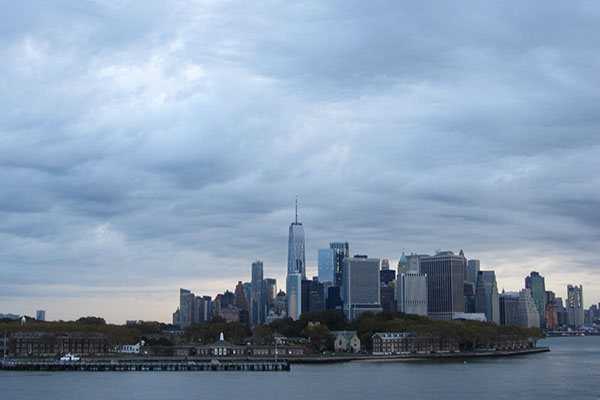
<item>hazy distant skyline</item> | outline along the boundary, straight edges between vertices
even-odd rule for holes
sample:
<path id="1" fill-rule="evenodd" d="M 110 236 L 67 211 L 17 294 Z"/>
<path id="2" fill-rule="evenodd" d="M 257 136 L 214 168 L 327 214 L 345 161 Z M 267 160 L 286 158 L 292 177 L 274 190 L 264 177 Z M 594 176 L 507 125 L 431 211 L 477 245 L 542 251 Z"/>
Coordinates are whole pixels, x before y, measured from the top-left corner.
<path id="1" fill-rule="evenodd" d="M 583 284 L 584 307 L 600 302 L 598 254 L 600 235 L 600 54 L 600 5 L 596 2 L 490 2 L 472 1 L 420 3 L 334 1 L 266 2 L 200 1 L 196 2 L 34 1 L 2 3 L 0 92 L 0 313 L 35 314 L 35 309 L 46 309 L 48 319 L 71 319 L 93 314 L 114 322 L 136 319 L 169 321 L 177 305 L 180 286 L 206 296 L 234 289 L 238 280 L 249 281 L 252 261 L 263 260 L 265 277 L 277 278 L 278 289 L 285 289 L 288 226 L 294 220 L 294 196 L 299 198 L 299 219 L 305 227 L 307 276 L 317 275 L 317 250 L 334 241 L 349 241 L 351 252 L 388 259 L 394 268 L 402 251 L 433 254 L 435 249 L 448 250 L 481 260 L 482 269 L 495 269 L 499 289 L 519 290 L 532 269 L 546 277 L 546 289 L 565 299 L 567 284 Z"/>

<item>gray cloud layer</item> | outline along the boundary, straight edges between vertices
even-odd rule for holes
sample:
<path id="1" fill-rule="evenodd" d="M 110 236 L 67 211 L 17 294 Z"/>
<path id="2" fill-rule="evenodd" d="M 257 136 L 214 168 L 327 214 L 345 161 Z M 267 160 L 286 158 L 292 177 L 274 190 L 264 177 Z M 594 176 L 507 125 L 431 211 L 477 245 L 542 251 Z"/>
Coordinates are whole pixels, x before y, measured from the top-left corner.
<path id="1" fill-rule="evenodd" d="M 3 312 L 29 312 L 32 307 L 54 307 L 50 315 L 76 317 L 76 312 L 102 313 L 111 320 L 144 317 L 165 320 L 176 302 L 178 286 L 213 294 L 249 278 L 250 263 L 257 258 L 265 261 L 266 275 L 284 278 L 287 235 L 295 193 L 300 195 L 300 216 L 306 227 L 308 265 L 316 271 L 316 250 L 335 240 L 349 240 L 353 251 L 396 260 L 402 250 L 422 252 L 459 247 L 497 272 L 500 288 L 517 289 L 532 268 L 547 277 L 547 286 L 563 297 L 566 283 L 583 283 L 586 305 L 600 300 L 596 255 L 600 233 L 600 202 L 599 67 L 600 7 L 594 2 L 425 3 L 407 6 L 393 2 L 296 2 L 290 5 L 273 2 L 192 2 L 166 6 L 161 1 L 128 4 L 88 2 L 2 4 L 3 23 L 0 33 L 0 177 L 0 261 L 5 278 L 0 284 Z M 127 312 L 101 306 L 121 298 Z M 88 308 L 69 308 L 71 297 Z"/>

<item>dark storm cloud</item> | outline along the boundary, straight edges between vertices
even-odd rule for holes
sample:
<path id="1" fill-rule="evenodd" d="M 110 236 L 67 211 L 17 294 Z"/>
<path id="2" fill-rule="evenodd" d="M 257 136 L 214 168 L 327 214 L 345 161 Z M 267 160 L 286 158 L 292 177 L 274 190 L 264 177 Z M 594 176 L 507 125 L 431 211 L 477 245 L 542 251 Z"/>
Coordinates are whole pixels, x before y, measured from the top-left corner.
<path id="1" fill-rule="evenodd" d="M 435 249 L 460 249 L 494 267 L 509 288 L 521 284 L 531 265 L 536 265 L 552 289 L 565 291 L 561 284 L 597 281 L 594 249 L 600 235 L 597 200 L 600 196 L 599 82 L 597 44 L 600 9 L 594 2 L 422 3 L 408 6 L 384 1 L 376 4 L 360 2 L 297 2 L 285 5 L 271 2 L 191 2 L 174 5 L 83 2 L 4 4 L 0 43 L 0 110 L 0 253 L 7 279 L 0 291 L 7 304 L 16 306 L 30 288 L 52 297 L 68 286 L 79 295 L 89 288 L 99 299 L 115 290 L 173 290 L 173 301 L 153 318 L 166 319 L 180 285 L 214 294 L 248 278 L 251 261 L 264 259 L 266 275 L 284 278 L 288 226 L 293 218 L 294 195 L 300 194 L 300 219 L 305 223 L 309 269 L 316 269 L 316 249 L 338 240 L 350 240 L 352 251 L 395 260 L 402 250 L 433 253 Z M 599 287 L 588 284 L 585 298 L 597 300 Z"/>

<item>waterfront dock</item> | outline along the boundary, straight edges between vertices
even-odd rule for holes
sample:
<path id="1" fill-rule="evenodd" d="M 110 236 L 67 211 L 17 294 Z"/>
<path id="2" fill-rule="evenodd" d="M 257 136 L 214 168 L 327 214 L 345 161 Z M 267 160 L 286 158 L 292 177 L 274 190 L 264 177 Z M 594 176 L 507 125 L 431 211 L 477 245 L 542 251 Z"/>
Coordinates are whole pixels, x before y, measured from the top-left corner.
<path id="1" fill-rule="evenodd" d="M 87 361 L 67 362 L 53 361 L 12 360 L 0 362 L 0 370 L 23 371 L 290 371 L 290 363 L 286 361 L 215 361 L 139 361 L 116 361 L 112 360 L 96 361 Z"/>

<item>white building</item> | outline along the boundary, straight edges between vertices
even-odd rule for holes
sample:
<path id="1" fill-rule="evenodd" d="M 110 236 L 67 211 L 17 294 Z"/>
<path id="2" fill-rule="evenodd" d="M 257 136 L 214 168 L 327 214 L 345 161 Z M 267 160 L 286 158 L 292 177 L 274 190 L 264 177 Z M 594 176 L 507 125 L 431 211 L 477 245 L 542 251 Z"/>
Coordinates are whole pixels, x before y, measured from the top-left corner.
<path id="1" fill-rule="evenodd" d="M 428 295 L 427 290 L 427 275 L 409 271 L 398 276 L 396 287 L 397 303 L 397 311 L 409 314 L 415 314 L 425 316 L 427 316 L 427 299 Z"/>
<path id="2" fill-rule="evenodd" d="M 531 289 L 522 289 L 519 294 L 518 309 L 518 315 L 519 325 L 523 327 L 539 327 L 540 324 L 539 319 L 539 313 L 536 305 L 531 294 Z"/>

